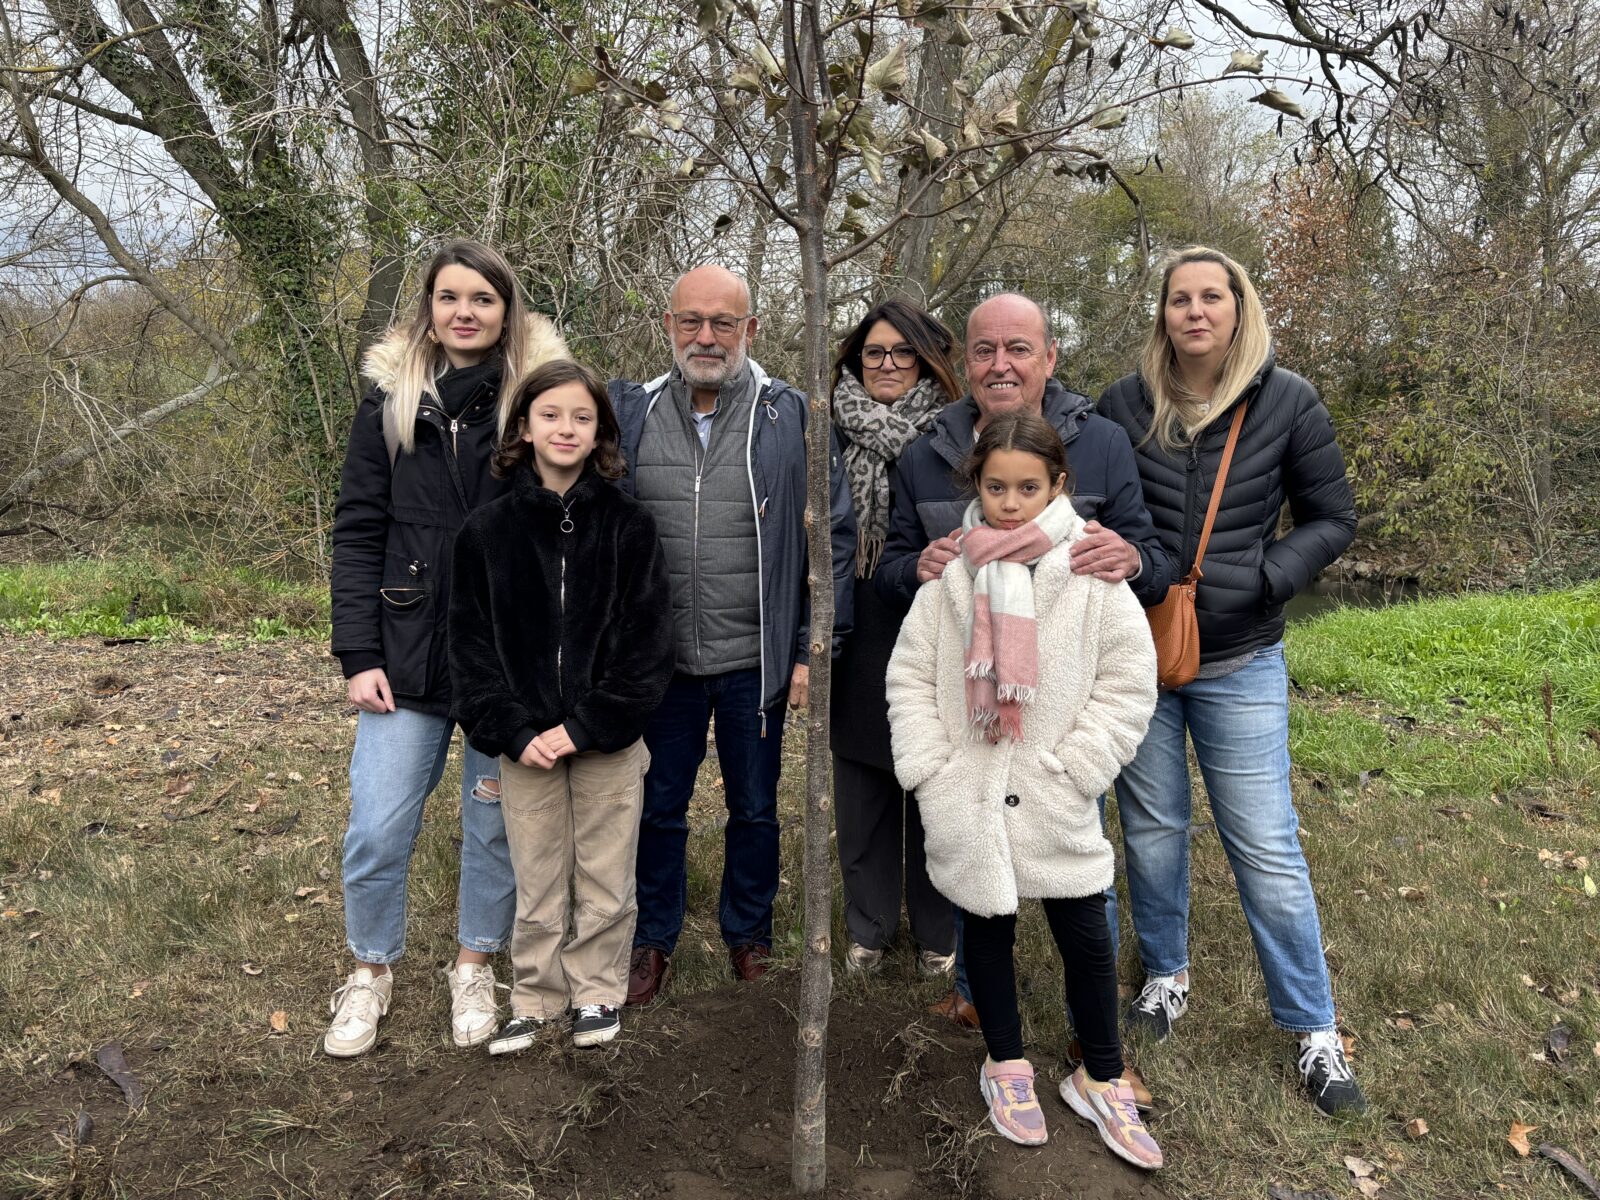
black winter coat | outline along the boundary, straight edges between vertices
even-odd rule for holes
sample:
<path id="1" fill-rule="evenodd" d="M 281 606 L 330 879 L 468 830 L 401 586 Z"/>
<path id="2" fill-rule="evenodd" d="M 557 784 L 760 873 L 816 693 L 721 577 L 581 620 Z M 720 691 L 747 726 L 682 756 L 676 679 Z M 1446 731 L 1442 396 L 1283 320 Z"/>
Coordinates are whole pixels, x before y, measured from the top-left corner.
<path id="1" fill-rule="evenodd" d="M 436 382 L 442 405 L 424 397 L 416 420 L 414 453 L 398 452 L 392 471 L 381 425 L 385 391 L 372 388 L 358 407 L 347 450 L 333 527 L 332 594 L 332 648 L 347 678 L 378 666 L 385 670 L 397 707 L 446 716 L 450 703 L 445 631 L 449 594 L 451 552 L 456 533 L 473 507 L 504 494 L 507 485 L 490 475 L 501 368 L 497 359 L 476 366 L 447 372 Z"/>
<path id="2" fill-rule="evenodd" d="M 518 758 L 535 735 L 562 724 L 577 749 L 613 753 L 636 742 L 666 692 L 674 667 L 671 591 L 654 520 L 643 505 L 588 469 L 563 496 L 541 486 L 531 468 L 514 472 L 512 493 L 473 512 L 457 540 L 450 611 L 450 662 L 455 716 L 473 746 L 486 754 Z"/>
<path id="3" fill-rule="evenodd" d="M 1283 605 L 1344 552 L 1354 537 L 1357 514 L 1328 412 L 1307 380 L 1274 365 L 1271 354 L 1243 396 L 1249 403 L 1196 591 L 1202 663 L 1224 660 L 1276 643 L 1284 635 Z M 1190 447 L 1172 455 L 1147 435 L 1153 419 L 1153 405 L 1139 375 L 1129 375 L 1113 384 L 1100 399 L 1100 413 L 1123 426 L 1134 445 L 1147 506 L 1181 579 L 1191 564 L 1232 418 L 1217 421 Z M 1284 538 L 1277 538 L 1279 515 L 1287 500 L 1295 526 Z"/>

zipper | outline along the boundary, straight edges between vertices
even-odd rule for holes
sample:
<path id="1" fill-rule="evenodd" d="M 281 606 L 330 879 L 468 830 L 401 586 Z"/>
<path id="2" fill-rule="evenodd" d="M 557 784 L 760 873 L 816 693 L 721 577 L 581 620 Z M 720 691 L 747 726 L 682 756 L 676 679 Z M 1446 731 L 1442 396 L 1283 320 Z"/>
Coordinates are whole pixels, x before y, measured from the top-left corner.
<path id="1" fill-rule="evenodd" d="M 766 686 L 766 657 L 765 653 L 766 623 L 764 608 L 764 590 L 762 536 L 762 507 L 758 493 L 754 473 L 753 445 L 757 411 L 765 406 L 776 423 L 775 411 L 766 402 L 766 388 L 762 387 L 752 405 L 747 434 L 746 463 L 755 522 L 757 549 L 759 686 L 758 697 L 759 738 L 767 737 L 766 710 L 764 706 Z"/>
<path id="2" fill-rule="evenodd" d="M 574 526 L 571 517 L 572 501 L 563 501 L 562 506 L 564 515 L 560 527 L 562 548 L 559 568 L 558 601 L 557 675 L 558 691 L 558 698 L 564 699 L 563 674 L 562 670 L 565 627 L 565 577 L 567 565 L 567 537 L 573 532 Z"/>
<path id="3" fill-rule="evenodd" d="M 693 627 L 695 656 L 697 665 L 703 665 L 700 594 L 700 522 L 702 481 L 709 449 L 701 446 L 695 423 L 691 414 L 689 431 L 696 462 L 693 496 L 692 537 L 692 581 Z"/>
<path id="4" fill-rule="evenodd" d="M 1190 540 L 1193 529 L 1194 505 L 1198 494 L 1199 474 L 1199 449 L 1198 442 L 1190 442 L 1186 474 L 1184 516 L 1181 546 L 1186 562 L 1190 554 Z M 1182 571 L 1180 578 L 1184 577 L 1194 565 L 1191 560 L 1189 568 Z"/>
<path id="5" fill-rule="evenodd" d="M 426 413 L 437 419 L 441 428 L 447 421 L 451 438 L 451 451 L 446 457 L 446 465 L 464 512 L 469 510 L 465 486 L 460 471 L 457 439 L 458 429 L 465 427 L 457 419 L 448 417 L 442 410 L 428 405 L 419 405 L 419 415 Z"/>

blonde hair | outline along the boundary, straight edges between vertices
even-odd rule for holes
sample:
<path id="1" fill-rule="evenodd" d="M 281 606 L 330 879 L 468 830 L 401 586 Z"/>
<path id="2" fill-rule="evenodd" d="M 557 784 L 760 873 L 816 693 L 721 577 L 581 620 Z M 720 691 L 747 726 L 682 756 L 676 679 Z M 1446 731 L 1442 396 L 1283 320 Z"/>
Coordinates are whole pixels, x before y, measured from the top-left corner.
<path id="1" fill-rule="evenodd" d="M 1146 440 L 1153 436 L 1162 449 L 1170 452 L 1188 444 L 1213 423 L 1219 420 L 1240 398 L 1266 360 L 1272 344 L 1263 308 L 1246 270 L 1227 254 L 1198 244 L 1171 252 L 1163 263 L 1162 282 L 1152 327 L 1140 355 L 1139 371 L 1152 398 L 1155 413 Z M 1166 328 L 1165 311 L 1172 275 L 1178 267 L 1193 263 L 1212 263 L 1225 269 L 1236 306 L 1236 326 L 1233 339 L 1224 357 L 1210 398 L 1197 397 L 1185 384 L 1177 367 L 1176 355 Z"/>
<path id="2" fill-rule="evenodd" d="M 450 365 L 442 347 L 429 337 L 432 324 L 432 294 L 438 274 L 447 266 L 460 265 L 481 274 L 506 305 L 502 333 L 496 348 L 501 357 L 501 378 L 497 409 L 497 444 L 509 423 L 526 356 L 529 322 L 514 271 L 503 254 L 477 241 L 458 239 L 446 243 L 431 260 L 425 272 L 414 315 L 406 326 L 398 325 L 390 332 L 404 338 L 392 385 L 387 390 L 384 420 L 387 428 L 398 435 L 398 444 L 405 453 L 414 453 L 416 417 L 424 395 L 439 401 L 436 382 Z"/>

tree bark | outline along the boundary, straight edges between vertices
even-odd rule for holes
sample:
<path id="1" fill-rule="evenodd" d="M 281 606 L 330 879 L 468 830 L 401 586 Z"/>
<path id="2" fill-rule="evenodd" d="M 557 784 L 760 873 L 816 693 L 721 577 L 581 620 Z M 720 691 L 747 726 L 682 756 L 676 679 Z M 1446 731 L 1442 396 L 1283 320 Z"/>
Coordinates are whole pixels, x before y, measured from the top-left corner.
<path id="1" fill-rule="evenodd" d="M 834 618 L 829 490 L 830 408 L 828 389 L 828 267 L 824 233 L 829 189 L 819 159 L 816 126 L 821 102 L 828 96 L 818 14 L 814 0 L 785 0 L 783 18 L 789 94 L 787 103 L 796 179 L 796 211 L 803 294 L 804 385 L 809 396 L 807 525 L 811 611 L 810 680 L 807 732 L 803 875 L 805 948 L 803 953 L 797 1043 L 791 1180 L 797 1193 L 818 1193 L 826 1185 L 826 1042 L 831 983 L 831 941 L 832 879 L 829 845 L 831 822 L 831 764 L 829 732 L 832 633 Z"/>

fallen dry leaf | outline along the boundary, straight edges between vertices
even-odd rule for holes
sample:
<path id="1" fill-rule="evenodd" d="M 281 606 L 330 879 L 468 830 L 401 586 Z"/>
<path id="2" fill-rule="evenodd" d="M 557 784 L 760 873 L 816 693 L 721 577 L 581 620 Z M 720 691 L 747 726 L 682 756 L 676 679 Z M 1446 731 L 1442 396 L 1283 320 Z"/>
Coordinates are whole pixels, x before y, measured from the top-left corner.
<path id="1" fill-rule="evenodd" d="M 1358 1179 L 1370 1177 L 1374 1175 L 1377 1169 L 1375 1165 L 1369 1161 L 1359 1157 L 1351 1156 L 1345 1156 L 1343 1160 L 1345 1166 L 1352 1176 Z"/>
<path id="2" fill-rule="evenodd" d="M 288 923 L 298 922 L 301 918 L 301 914 L 297 912 L 289 912 L 284 914 L 284 921 Z"/>
<path id="3" fill-rule="evenodd" d="M 1506 1139 L 1519 1156 L 1526 1157 L 1532 1152 L 1528 1139 L 1528 1135 L 1537 1129 L 1537 1125 L 1523 1123 L 1516 1121 L 1511 1121 L 1510 1130 Z"/>
<path id="4" fill-rule="evenodd" d="M 1412 902 L 1423 902 L 1426 898 L 1426 890 L 1422 888 L 1406 886 L 1398 887 L 1398 895 L 1403 899 Z"/>
<path id="5" fill-rule="evenodd" d="M 1359 1178 L 1355 1182 L 1357 1188 L 1364 1197 L 1373 1198 L 1377 1197 L 1381 1191 L 1381 1186 L 1377 1180 L 1370 1178 Z"/>
<path id="6" fill-rule="evenodd" d="M 245 962 L 241 964 L 242 971 L 248 976 L 255 977 L 263 974 L 264 969 L 251 962 Z"/>
<path id="7" fill-rule="evenodd" d="M 1429 1128 L 1425 1119 L 1419 1117 L 1412 1119 L 1405 1124 L 1404 1129 L 1407 1136 L 1414 1140 L 1425 1137 L 1429 1132 Z"/>
<path id="8" fill-rule="evenodd" d="M 313 886 L 303 886 L 296 889 L 294 894 L 297 899 L 302 899 L 315 894 L 323 890 L 323 889 Z"/>
<path id="9" fill-rule="evenodd" d="M 152 982 L 148 980 L 141 980 L 133 983 L 129 996 L 131 998 L 138 998 L 143 995 L 146 990 L 153 986 Z"/>
<path id="10" fill-rule="evenodd" d="M 194 790 L 195 781 L 192 776 L 182 775 L 170 777 L 165 786 L 165 795 L 170 798 L 180 798 L 189 794 Z"/>
<path id="11" fill-rule="evenodd" d="M 1355 1055 L 1355 1046 L 1358 1039 L 1356 1035 L 1341 1035 L 1340 1038 L 1346 1058 L 1353 1058 Z"/>
<path id="12" fill-rule="evenodd" d="M 282 1010 L 275 1010 L 268 1019 L 272 1034 L 283 1034 L 288 1032 L 289 1026 L 288 1014 Z"/>

